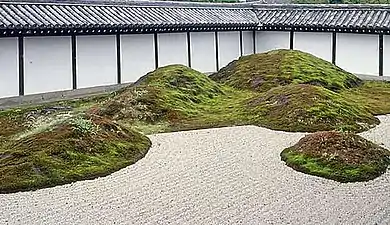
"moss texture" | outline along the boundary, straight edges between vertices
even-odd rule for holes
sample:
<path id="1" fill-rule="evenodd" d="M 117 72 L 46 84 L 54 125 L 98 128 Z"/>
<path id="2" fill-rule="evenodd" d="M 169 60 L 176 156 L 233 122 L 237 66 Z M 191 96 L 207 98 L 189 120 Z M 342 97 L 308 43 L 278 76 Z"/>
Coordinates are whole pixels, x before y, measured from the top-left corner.
<path id="1" fill-rule="evenodd" d="M 179 121 L 192 116 L 201 114 L 201 110 L 199 106 L 208 102 L 216 98 L 224 95 L 224 88 L 220 85 L 212 80 L 204 74 L 182 65 L 169 65 L 171 66 L 162 67 L 147 74 L 141 78 L 132 86 L 120 90 L 115 97 L 92 109 L 91 112 L 117 119 L 124 119 L 132 121 L 142 121 L 154 123 L 167 120 L 172 123 Z"/>
<path id="2" fill-rule="evenodd" d="M 390 164 L 390 152 L 383 148 L 357 135 L 350 133 L 342 133 L 331 131 L 333 132 L 319 132 L 307 135 L 303 138 L 295 145 L 282 151 L 281 156 L 282 160 L 289 166 L 298 171 L 317 176 L 323 177 L 341 182 L 348 182 L 365 181 L 373 179 L 384 173 Z"/>
<path id="3" fill-rule="evenodd" d="M 258 125 L 277 130 L 294 131 L 303 131 L 308 132 L 332 130 L 353 131 L 357 132 L 366 130 L 380 123 L 379 120 L 366 110 L 366 108 L 358 104 L 349 101 L 339 94 L 326 89 L 322 87 L 305 84 L 291 84 L 291 85 L 276 87 L 268 91 L 257 96 L 248 103 L 251 110 L 257 117 L 255 120 Z"/>
<path id="4" fill-rule="evenodd" d="M 309 84 L 298 84 L 297 78 L 290 84 L 276 82 L 279 76 L 275 75 L 275 87 L 263 92 L 245 89 L 240 89 L 224 84 L 219 84 L 203 74 L 182 65 L 170 65 L 156 70 L 141 78 L 134 86 L 128 87 L 118 92 L 116 96 L 91 110 L 91 112 L 118 120 L 124 121 L 128 124 L 148 133 L 159 132 L 237 125 L 254 124 L 267 127 L 271 129 L 289 131 L 314 131 L 323 130 L 364 131 L 378 124 L 379 120 L 372 115 L 362 103 L 346 100 L 343 95 L 320 86 Z M 339 84 L 339 90 L 348 90 L 349 86 L 353 86 L 351 79 L 357 85 L 360 81 L 348 73 L 341 71 L 344 75 L 344 80 L 334 75 L 329 76 L 321 74 L 323 80 L 330 84 Z M 328 71 L 340 71 L 330 63 L 322 62 L 325 66 L 329 66 Z M 286 55 L 289 51 L 285 50 L 272 53 L 276 55 Z M 290 51 L 299 55 L 310 56 L 300 52 Z M 313 81 L 315 76 L 305 79 Z M 151 123 L 156 125 L 153 130 Z"/>
<path id="5" fill-rule="evenodd" d="M 333 91 L 338 91 L 349 88 L 359 86 L 362 81 L 352 74 L 345 71 L 324 60 L 316 57 L 310 54 L 295 50 L 274 50 L 265 53 L 255 54 L 241 57 L 226 66 L 216 73 L 211 75 L 211 78 L 217 82 L 241 89 L 248 89 L 263 92 L 267 91 L 274 87 L 292 84 L 308 84 L 321 86 Z"/>
<path id="6" fill-rule="evenodd" d="M 344 98 L 363 106 L 371 113 L 374 115 L 390 114 L 390 82 L 384 81 L 365 81 L 361 86 L 354 88 L 344 90 L 340 93 Z"/>
<path id="7" fill-rule="evenodd" d="M 145 155 L 151 144 L 147 137 L 139 133 L 115 123 L 107 119 L 95 116 L 83 116 L 79 115 L 61 120 L 57 123 L 53 123 L 45 129 L 22 137 L 15 136 L 7 141 L 0 143 L 0 193 L 5 193 L 26 190 L 33 190 L 38 188 L 47 187 L 68 183 L 79 180 L 91 179 L 100 176 L 104 176 L 131 164 L 137 161 Z"/>
<path id="8" fill-rule="evenodd" d="M 0 188 L 0 192 L 11 192 L 21 190 L 31 190 L 108 174 L 132 163 L 143 157 L 150 145 L 149 140 L 139 132 L 150 134 L 161 132 L 250 124 L 264 126 L 272 129 L 288 131 L 316 131 L 321 130 L 364 131 L 380 122 L 372 115 L 390 113 L 390 104 L 386 104 L 390 96 L 390 84 L 383 82 L 364 82 L 332 65 L 308 54 L 295 51 L 282 50 L 244 57 L 223 69 L 213 77 L 217 82 L 205 75 L 183 65 L 173 65 L 160 68 L 147 74 L 134 84 L 112 94 L 79 100 L 60 102 L 4 111 L 0 111 Z"/>

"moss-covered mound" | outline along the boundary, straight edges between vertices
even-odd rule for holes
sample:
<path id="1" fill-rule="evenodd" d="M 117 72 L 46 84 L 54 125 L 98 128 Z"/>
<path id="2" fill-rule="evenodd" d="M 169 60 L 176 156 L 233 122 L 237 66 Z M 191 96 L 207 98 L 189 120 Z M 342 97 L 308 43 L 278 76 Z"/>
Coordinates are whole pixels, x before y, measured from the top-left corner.
<path id="1" fill-rule="evenodd" d="M 383 148 L 357 135 L 350 133 L 342 133 L 334 132 L 319 132 L 307 135 L 303 138 L 295 145 L 282 151 L 281 156 L 282 160 L 289 166 L 298 171 L 314 175 L 323 177 L 341 182 L 348 182 L 365 181 L 373 179 L 384 173 L 390 164 L 390 152 Z"/>
<path id="2" fill-rule="evenodd" d="M 169 65 L 171 66 L 162 67 L 145 75 L 136 82 L 133 86 L 127 87 L 119 91 L 115 97 L 109 100 L 99 107 L 96 113 L 103 116 L 108 116 L 115 119 L 142 120 L 149 122 L 155 122 L 161 120 L 177 121 L 186 116 L 190 116 L 199 113 L 199 109 L 198 105 L 206 102 L 224 93 L 223 88 L 204 74 L 182 65 Z"/>
<path id="3" fill-rule="evenodd" d="M 54 118 L 48 121 L 41 121 L 40 126 L 33 126 L 21 133 L 17 133 L 0 142 L 0 193 L 14 192 L 24 190 L 31 190 L 68 183 L 79 180 L 89 179 L 109 174 L 133 163 L 140 159 L 145 155 L 151 144 L 147 137 L 132 130 L 119 125 L 107 119 L 95 116 L 85 116 L 81 115 L 73 116 L 66 114 L 59 114 Z"/>
<path id="4" fill-rule="evenodd" d="M 372 115 L 363 107 L 357 104 L 351 103 L 338 94 L 322 87 L 304 84 L 292 84 L 286 86 L 276 87 L 264 93 L 261 93 L 250 101 L 248 104 L 249 109 L 257 116 L 255 120 L 257 124 L 272 129 L 288 131 L 303 131 L 307 132 L 333 130 L 362 131 L 379 124 L 379 120 Z"/>
<path id="5" fill-rule="evenodd" d="M 386 81 L 365 81 L 362 85 L 358 87 L 344 90 L 340 93 L 344 98 L 363 106 L 367 108 L 368 111 L 375 115 L 390 114 L 390 82 Z"/>
<path id="6" fill-rule="evenodd" d="M 336 91 L 357 86 L 361 83 L 361 80 L 352 74 L 347 72 L 324 60 L 307 53 L 295 50 L 275 50 L 264 53 L 244 56 L 232 62 L 210 77 L 218 82 L 242 89 L 248 89 L 262 92 L 278 86 L 292 84 L 310 84 L 324 87 L 330 90 Z"/>

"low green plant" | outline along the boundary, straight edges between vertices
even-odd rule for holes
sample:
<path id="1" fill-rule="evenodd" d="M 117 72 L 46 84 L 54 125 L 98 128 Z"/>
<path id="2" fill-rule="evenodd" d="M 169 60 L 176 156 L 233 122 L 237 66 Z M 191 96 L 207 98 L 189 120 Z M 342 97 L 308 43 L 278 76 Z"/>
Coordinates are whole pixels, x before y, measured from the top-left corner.
<path id="1" fill-rule="evenodd" d="M 82 134 L 96 134 L 99 130 L 99 126 L 95 124 L 89 119 L 84 118 L 80 116 L 78 116 L 74 118 L 71 118 L 69 123 L 76 132 Z"/>

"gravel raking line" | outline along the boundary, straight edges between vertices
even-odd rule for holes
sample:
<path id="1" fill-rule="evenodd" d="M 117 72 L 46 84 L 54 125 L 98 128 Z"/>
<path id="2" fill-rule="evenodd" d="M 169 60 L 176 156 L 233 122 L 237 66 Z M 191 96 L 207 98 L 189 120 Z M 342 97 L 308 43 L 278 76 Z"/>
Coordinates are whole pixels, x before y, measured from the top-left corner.
<path id="1" fill-rule="evenodd" d="M 296 143 L 305 134 L 280 132 L 253 126 L 235 127 L 150 135 L 153 145 L 146 157 L 136 163 L 109 176 L 35 191 L 0 195 L 0 224 L 194 224 L 198 225 L 203 224 L 390 224 L 390 171 L 378 178 L 368 182 L 350 183 L 344 184 L 294 171 L 281 161 L 279 155 L 283 149 Z M 382 125 L 362 135 L 390 148 L 390 117 L 382 116 Z"/>

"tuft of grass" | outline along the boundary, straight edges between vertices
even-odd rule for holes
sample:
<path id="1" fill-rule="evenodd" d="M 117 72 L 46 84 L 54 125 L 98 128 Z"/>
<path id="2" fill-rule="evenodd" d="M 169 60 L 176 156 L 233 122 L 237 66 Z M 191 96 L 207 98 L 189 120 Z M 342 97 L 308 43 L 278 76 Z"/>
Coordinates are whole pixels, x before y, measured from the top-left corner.
<path id="1" fill-rule="evenodd" d="M 306 136 L 300 140 L 297 144 L 282 151 L 281 156 L 282 160 L 289 166 L 298 171 L 305 173 L 330 179 L 341 182 L 348 182 L 367 181 L 376 178 L 385 172 L 390 163 L 390 152 L 383 148 L 357 135 L 350 133 L 328 132 L 318 132 Z"/>
<path id="2" fill-rule="evenodd" d="M 326 61 L 307 53 L 296 50 L 275 50 L 264 53 L 243 56 L 229 64 L 216 73 L 211 75 L 211 78 L 217 82 L 241 89 L 254 90 L 260 92 L 264 92 L 276 87 L 291 84 L 309 84 L 323 87 L 333 91 L 338 91 L 359 86 L 362 81 L 354 75 L 343 70 Z"/>

